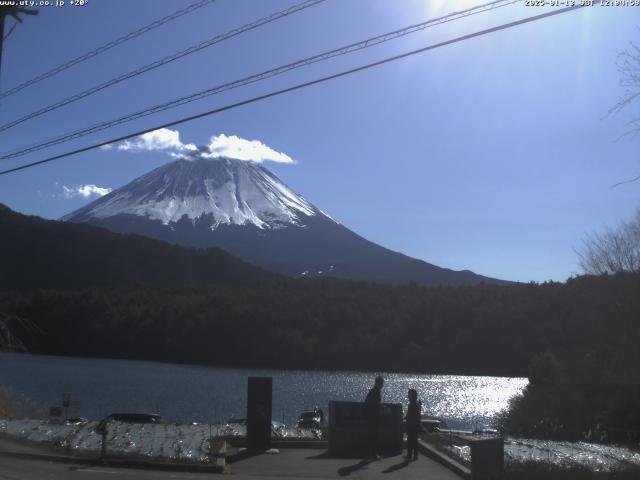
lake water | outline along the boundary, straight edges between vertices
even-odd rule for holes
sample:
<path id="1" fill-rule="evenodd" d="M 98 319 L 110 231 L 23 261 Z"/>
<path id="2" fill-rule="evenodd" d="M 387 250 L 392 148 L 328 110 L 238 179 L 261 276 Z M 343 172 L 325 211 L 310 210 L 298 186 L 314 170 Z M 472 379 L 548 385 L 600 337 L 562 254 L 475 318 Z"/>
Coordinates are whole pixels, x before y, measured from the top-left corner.
<path id="1" fill-rule="evenodd" d="M 509 399 L 521 392 L 527 384 L 527 378 L 517 378 L 389 373 L 269 370 L 225 368 L 123 360 L 80 358 L 2 353 L 0 357 L 0 384 L 33 400 L 44 407 L 61 404 L 63 392 L 70 393 L 72 401 L 79 402 L 79 411 L 69 413 L 95 420 L 113 412 L 154 412 L 162 414 L 163 421 L 181 423 L 220 423 L 233 416 L 245 416 L 247 376 L 273 376 L 273 419 L 291 425 L 303 409 L 317 405 L 327 411 L 329 400 L 362 401 L 377 374 L 383 375 L 386 381 L 383 391 L 383 402 L 407 404 L 406 394 L 408 387 L 417 389 L 425 413 L 444 418 L 451 428 L 468 430 L 493 426 L 497 414 L 508 406 Z"/>

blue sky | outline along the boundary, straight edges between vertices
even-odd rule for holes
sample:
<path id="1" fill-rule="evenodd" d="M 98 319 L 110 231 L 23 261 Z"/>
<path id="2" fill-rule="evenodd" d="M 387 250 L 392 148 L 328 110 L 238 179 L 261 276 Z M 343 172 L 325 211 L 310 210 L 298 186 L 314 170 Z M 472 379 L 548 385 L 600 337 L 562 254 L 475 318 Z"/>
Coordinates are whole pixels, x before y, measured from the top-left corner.
<path id="1" fill-rule="evenodd" d="M 640 112 L 640 104 L 603 119 L 622 94 L 615 57 L 633 41 L 640 44 L 640 7 L 596 7 L 577 11 L 429 52 L 327 83 L 175 127 L 184 143 L 209 144 L 211 136 L 225 134 L 258 141 L 295 159 L 296 164 L 264 163 L 291 187 L 357 233 L 384 246 L 444 267 L 472 270 L 485 275 L 521 281 L 563 280 L 579 272 L 575 251 L 585 234 L 628 218 L 639 204 L 640 183 L 611 188 L 614 183 L 640 174 L 639 140 L 619 139 L 628 121 Z M 385 0 L 330 0 L 210 48 L 1 133 L 0 148 L 3 152 L 330 49 L 480 3 L 469 1 Z M 0 122 L 4 123 L 110 78 L 296 3 L 288 0 L 219 0 L 207 6 L 0 102 Z M 27 17 L 4 44 L 1 84 L 3 90 L 193 2 L 173 0 L 90 0 L 85 7 L 43 7 L 38 17 Z M 24 213 L 55 219 L 93 199 L 64 192 L 88 185 L 114 189 L 172 159 L 162 152 L 125 152 L 96 150 L 0 178 L 0 202 Z M 428 29 L 396 41 L 209 98 L 2 165 L 8 167 L 154 125 L 508 21 L 546 11 L 522 3 Z"/>

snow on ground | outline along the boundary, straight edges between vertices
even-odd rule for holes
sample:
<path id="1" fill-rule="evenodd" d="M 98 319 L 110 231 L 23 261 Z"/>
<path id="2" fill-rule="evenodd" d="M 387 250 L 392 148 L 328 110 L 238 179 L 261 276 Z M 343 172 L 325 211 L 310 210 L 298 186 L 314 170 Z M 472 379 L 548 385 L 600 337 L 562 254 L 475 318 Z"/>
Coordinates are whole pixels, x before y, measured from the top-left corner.
<path id="1" fill-rule="evenodd" d="M 137 424 L 118 422 L 108 423 L 107 450 L 108 455 L 168 460 L 183 462 L 208 462 L 208 439 L 218 435 L 233 436 L 243 436 L 245 432 L 242 426 L 233 427 L 222 425 L 194 424 Z M 77 454 L 99 454 L 101 447 L 101 435 L 94 430 L 98 422 L 93 421 L 71 424 L 51 423 L 47 421 L 30 419 L 0 419 L 0 434 L 11 438 L 49 445 Z M 282 437 L 317 438 L 316 432 L 296 429 L 279 429 L 278 435 Z"/>
<path id="2" fill-rule="evenodd" d="M 108 427 L 107 448 L 109 455 L 167 460 L 190 463 L 208 462 L 208 439 L 219 435 L 230 436 L 245 436 L 245 429 L 243 425 L 171 424 L 138 424 L 111 422 Z M 631 464 L 640 466 L 640 452 L 622 446 L 594 444 L 582 442 L 560 442 L 526 439 L 505 438 L 505 462 L 517 462 L 532 461 L 550 463 L 565 467 L 584 466 L 596 471 L 608 471 Z M 54 446 L 72 453 L 97 455 L 101 447 L 101 435 L 93 430 L 98 424 L 94 421 L 71 424 L 51 423 L 47 421 L 31 419 L 0 419 L 0 434 L 12 438 Z M 318 431 L 283 428 L 278 431 L 279 436 L 289 438 L 319 438 Z M 470 463 L 470 449 L 468 445 L 456 444 L 454 436 L 453 444 L 448 448 L 452 455 Z"/>
<path id="3" fill-rule="evenodd" d="M 593 471 L 610 471 L 630 465 L 640 465 L 640 451 L 635 451 L 629 448 L 621 446 L 596 444 L 581 442 L 563 442 L 527 439 L 505 438 L 504 449 L 506 462 L 514 463 L 531 461 L 544 463 L 548 463 L 567 468 L 576 466 L 587 467 Z M 471 461 L 470 447 L 466 445 L 456 445 L 454 439 L 454 444 L 449 447 L 449 451 L 455 456 L 467 463 Z"/>

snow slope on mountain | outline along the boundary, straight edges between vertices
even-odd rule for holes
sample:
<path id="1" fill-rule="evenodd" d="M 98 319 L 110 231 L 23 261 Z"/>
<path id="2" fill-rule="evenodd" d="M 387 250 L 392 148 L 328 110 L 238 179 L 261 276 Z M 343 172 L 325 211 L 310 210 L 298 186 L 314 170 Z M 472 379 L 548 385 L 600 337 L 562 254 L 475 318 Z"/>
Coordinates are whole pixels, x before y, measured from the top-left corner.
<path id="1" fill-rule="evenodd" d="M 134 180 L 127 185 L 101 198 L 84 208 L 65 216 L 62 220 L 86 221 L 90 219 L 102 219 L 121 214 L 132 214 L 160 221 L 165 225 L 181 220 L 185 216 L 193 222 L 205 215 L 211 215 L 213 219 L 209 227 L 213 230 L 222 225 L 253 225 L 261 229 L 278 228 L 288 224 L 301 225 L 301 219 L 306 216 L 325 215 L 283 183 L 269 171 L 256 163 L 225 158 L 209 159 L 198 152 L 190 157 L 176 160 Z"/>

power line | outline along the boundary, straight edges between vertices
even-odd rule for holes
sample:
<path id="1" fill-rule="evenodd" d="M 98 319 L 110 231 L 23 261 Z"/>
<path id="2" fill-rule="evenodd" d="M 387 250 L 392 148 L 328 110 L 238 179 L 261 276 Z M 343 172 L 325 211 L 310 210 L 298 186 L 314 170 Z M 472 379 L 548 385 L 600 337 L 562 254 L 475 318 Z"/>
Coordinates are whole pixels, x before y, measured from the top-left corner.
<path id="1" fill-rule="evenodd" d="M 640 180 L 640 175 L 633 178 L 627 180 L 621 181 L 618 182 L 613 185 L 612 184 L 612 188 L 615 188 L 621 185 L 627 184 L 630 183 L 634 183 L 639 180 Z"/>
<path id="2" fill-rule="evenodd" d="M 91 51 L 77 57 L 71 60 L 16 86 L 4 92 L 0 93 L 0 99 L 5 98 L 41 81 L 51 77 L 71 67 L 109 50 L 121 44 L 138 37 L 158 27 L 216 1 L 217 0 L 201 0 L 186 7 L 136 30 L 107 43 Z"/>
<path id="3" fill-rule="evenodd" d="M 102 90 L 160 67 L 179 59 L 244 33 L 298 12 L 327 0 L 306 0 L 289 8 L 272 14 L 217 36 L 146 65 L 107 81 L 97 85 L 82 92 L 40 109 L 8 123 L 0 126 L 0 132 L 7 130 L 22 123 L 94 94 Z"/>
<path id="4" fill-rule="evenodd" d="M 583 8 L 587 5 L 575 5 L 518 20 L 427 46 L 401 54 L 385 58 L 381 60 L 296 85 L 238 102 L 211 110 L 136 132 L 61 154 L 2 171 L 0 171 L 0 176 L 81 153 L 157 130 L 163 128 L 167 128 L 249 104 L 339 78 L 421 53 L 489 34 L 564 13 Z M 593 5 L 599 4 L 601 0 L 595 0 Z"/>
<path id="5" fill-rule="evenodd" d="M 370 38 L 284 65 L 256 74 L 223 84 L 149 108 L 78 130 L 44 142 L 8 152 L 0 154 L 0 160 L 14 158 L 110 128 L 117 125 L 125 123 L 186 104 L 226 91 L 277 76 L 292 70 L 364 49 L 402 37 L 422 30 L 426 28 L 520 2 L 522 0 L 498 0 L 433 19 Z"/>

